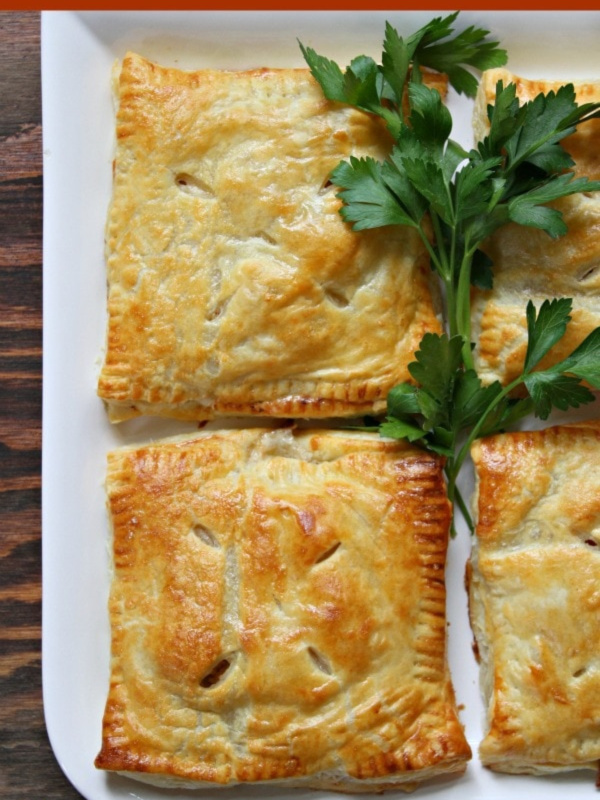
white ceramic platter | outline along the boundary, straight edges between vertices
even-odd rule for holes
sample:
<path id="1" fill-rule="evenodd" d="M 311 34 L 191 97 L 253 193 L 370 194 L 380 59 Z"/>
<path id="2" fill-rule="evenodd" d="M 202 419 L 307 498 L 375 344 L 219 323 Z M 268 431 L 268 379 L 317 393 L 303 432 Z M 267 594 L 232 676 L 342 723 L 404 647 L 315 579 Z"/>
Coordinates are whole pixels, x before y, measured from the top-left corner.
<path id="1" fill-rule="evenodd" d="M 44 128 L 44 364 L 43 507 L 43 685 L 47 727 L 57 759 L 67 776 L 87 800 L 142 799 L 189 796 L 187 792 L 161 790 L 97 771 L 92 764 L 100 745 L 101 721 L 108 684 L 109 636 L 107 609 L 109 566 L 103 486 L 106 452 L 118 445 L 181 431 L 182 425 L 139 420 L 111 428 L 95 389 L 104 340 L 106 283 L 103 259 L 104 224 L 111 188 L 111 165 L 114 135 L 110 80 L 112 64 L 130 48 L 166 65 L 184 68 L 244 68 L 266 66 L 304 66 L 297 39 L 343 64 L 362 52 L 380 58 L 385 19 L 408 34 L 427 22 L 435 12 L 199 12 L 45 12 L 42 21 L 43 122 Z M 509 68 L 526 76 L 565 79 L 600 78 L 600 12 L 463 12 L 460 25 L 475 23 L 490 29 L 509 51 Z M 464 529 L 450 547 L 448 571 L 449 658 L 463 720 L 474 754 L 481 736 L 482 709 L 467 617 L 463 575 L 469 548 L 469 537 Z M 480 767 L 476 754 L 463 779 L 418 789 L 418 796 L 492 800 L 526 796 L 531 800 L 590 797 L 594 790 L 592 773 L 540 778 L 494 775 Z M 330 795 L 294 790 L 237 787 L 199 792 L 201 798 L 324 798 Z M 456 122 L 453 136 L 470 146 L 470 102 L 451 96 L 450 106 Z"/>

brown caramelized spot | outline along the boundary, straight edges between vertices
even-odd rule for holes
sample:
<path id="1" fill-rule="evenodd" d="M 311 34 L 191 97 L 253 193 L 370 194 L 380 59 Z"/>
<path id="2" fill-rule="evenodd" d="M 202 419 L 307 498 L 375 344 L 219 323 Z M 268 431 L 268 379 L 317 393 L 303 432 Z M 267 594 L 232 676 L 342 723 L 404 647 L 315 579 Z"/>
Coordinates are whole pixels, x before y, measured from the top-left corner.
<path id="1" fill-rule="evenodd" d="M 332 557 L 341 544 L 340 540 L 331 547 L 319 556 L 315 562 L 315 564 L 319 564 Z"/>
<path id="2" fill-rule="evenodd" d="M 205 544 L 211 547 L 216 548 L 220 548 L 221 546 L 216 536 L 207 528 L 200 524 L 196 524 L 193 529 L 193 533 Z"/>
<path id="3" fill-rule="evenodd" d="M 332 674 L 332 670 L 330 665 L 327 659 L 320 653 L 314 648 L 311 645 L 308 649 L 308 653 L 311 659 L 315 665 L 319 670 L 325 674 L 330 675 Z"/>
<path id="4" fill-rule="evenodd" d="M 586 668 L 585 666 L 578 669 L 574 672 L 573 671 L 573 676 L 574 678 L 578 678 L 584 675 L 587 671 L 587 666 Z"/>
<path id="5" fill-rule="evenodd" d="M 207 321 L 212 321 L 218 318 L 222 314 L 223 308 L 219 303 L 213 308 L 207 312 L 206 317 Z"/>
<path id="6" fill-rule="evenodd" d="M 231 661 L 227 658 L 223 658 L 201 679 L 200 684 L 203 688 L 210 688 L 219 683 L 231 665 Z"/>
<path id="7" fill-rule="evenodd" d="M 589 538 L 585 540 L 584 539 L 585 544 L 591 547 L 596 547 L 598 546 L 598 542 L 594 539 L 593 538 Z"/>

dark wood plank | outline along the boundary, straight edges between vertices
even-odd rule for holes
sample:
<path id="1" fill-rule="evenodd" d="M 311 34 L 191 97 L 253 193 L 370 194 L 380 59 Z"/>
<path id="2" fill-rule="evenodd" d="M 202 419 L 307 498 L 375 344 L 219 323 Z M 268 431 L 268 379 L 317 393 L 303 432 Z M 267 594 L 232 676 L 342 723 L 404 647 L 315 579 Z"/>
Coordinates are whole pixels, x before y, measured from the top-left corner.
<path id="1" fill-rule="evenodd" d="M 40 19 L 38 13 L 2 12 L 0 20 L 0 508 L 0 798 L 59 800 L 73 800 L 81 797 L 64 776 L 53 755 L 44 725 L 41 682 L 41 397 L 42 375 L 42 144 L 40 72 Z"/>

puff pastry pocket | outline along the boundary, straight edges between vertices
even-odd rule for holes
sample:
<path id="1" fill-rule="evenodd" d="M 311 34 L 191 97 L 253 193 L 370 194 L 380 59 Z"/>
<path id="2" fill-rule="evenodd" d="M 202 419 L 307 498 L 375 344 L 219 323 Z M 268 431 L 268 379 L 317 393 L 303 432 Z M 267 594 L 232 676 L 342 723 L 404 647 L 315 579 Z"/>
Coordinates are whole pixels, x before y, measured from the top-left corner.
<path id="1" fill-rule="evenodd" d="M 473 448 L 478 484 L 478 520 L 475 545 L 469 571 L 471 621 L 480 657 L 482 686 L 487 704 L 487 732 L 480 746 L 481 762 L 501 772 L 544 774 L 583 768 L 597 769 L 600 761 L 600 421 L 537 431 L 501 435 L 478 442 Z"/>
<path id="2" fill-rule="evenodd" d="M 216 432 L 112 453 L 109 457 L 107 490 L 114 535 L 114 576 L 111 593 L 112 669 L 97 767 L 168 786 L 227 786 L 237 783 L 273 782 L 351 792 L 378 791 L 394 786 L 410 789 L 426 778 L 464 771 L 470 752 L 457 713 L 447 666 L 444 569 L 450 513 L 439 461 L 425 453 L 373 437 L 324 431 L 295 433 L 289 429 Z"/>
<path id="3" fill-rule="evenodd" d="M 326 101 L 307 69 L 184 72 L 155 65 L 132 53 L 124 59 L 120 75 L 114 186 L 107 230 L 108 316 L 107 349 L 97 388 L 115 422 L 141 413 L 191 419 L 253 414 L 280 417 L 328 417 L 383 410 L 388 389 L 409 377 L 407 367 L 424 333 L 440 327 L 427 256 L 415 233 L 408 229 L 355 233 L 341 220 L 335 188 L 326 181 L 333 166 L 352 155 L 385 158 L 391 143 L 380 121 L 369 115 Z M 426 76 L 444 94 L 445 78 Z"/>
<path id="4" fill-rule="evenodd" d="M 563 338 L 539 365 L 545 367 L 564 358 L 594 329 L 600 325 L 600 193 L 584 193 L 556 201 L 553 205 L 561 210 L 568 228 L 567 235 L 553 240 L 544 231 L 512 224 L 503 227 L 486 241 L 483 248 L 494 262 L 494 287 L 490 291 L 473 290 L 473 339 L 478 343 L 475 353 L 477 368 L 485 383 L 497 380 L 507 384 L 520 373 L 526 352 L 527 336 L 525 310 L 529 298 L 538 306 L 548 297 L 573 297 L 572 320 Z M 516 83 L 518 97 L 523 102 L 533 99 L 540 92 L 556 91 L 562 83 L 523 79 L 502 68 L 483 73 L 475 108 L 474 125 L 476 138 L 483 138 L 487 131 L 487 105 L 494 102 L 496 82 Z M 575 162 L 574 173 L 594 179 L 600 179 L 600 120 L 596 119 L 586 123 L 563 142 Z M 600 101 L 600 83 L 574 83 L 578 103 Z"/>

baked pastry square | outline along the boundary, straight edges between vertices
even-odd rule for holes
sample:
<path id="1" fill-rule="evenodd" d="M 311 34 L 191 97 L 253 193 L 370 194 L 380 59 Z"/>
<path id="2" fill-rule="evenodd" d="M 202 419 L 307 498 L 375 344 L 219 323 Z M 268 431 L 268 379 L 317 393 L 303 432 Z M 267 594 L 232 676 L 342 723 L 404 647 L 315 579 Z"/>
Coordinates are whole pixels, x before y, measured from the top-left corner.
<path id="1" fill-rule="evenodd" d="M 200 434 L 193 438 L 116 451 L 109 455 L 107 490 L 114 533 L 114 575 L 110 600 L 112 631 L 112 671 L 97 767 L 165 785 L 227 786 L 237 783 L 275 782 L 351 792 L 378 791 L 390 787 L 412 788 L 426 778 L 463 771 L 470 752 L 458 718 L 446 660 L 444 565 L 450 516 L 440 463 L 428 454 L 368 435 L 257 429 Z"/>
<path id="2" fill-rule="evenodd" d="M 392 145 L 380 119 L 327 101 L 307 69 L 187 72 L 158 66 L 134 54 L 126 55 L 120 72 L 113 196 L 107 225 L 108 301 L 107 349 L 97 388 L 115 422 L 141 413 L 196 420 L 228 415 L 265 415 L 273 417 L 331 417 L 383 410 L 388 389 L 409 377 L 407 368 L 424 333 L 440 329 L 427 254 L 414 231 L 402 228 L 355 233 L 340 217 L 336 189 L 326 181 L 331 170 L 348 156 L 384 158 Z M 443 94 L 446 78 L 427 77 Z"/>
<path id="3" fill-rule="evenodd" d="M 480 658 L 482 685 L 487 704 L 487 732 L 480 746 L 481 762 L 501 772 L 545 774 L 582 768 L 598 769 L 600 758 L 600 422 L 495 436 L 478 442 L 473 449 L 479 489 L 477 535 L 470 570 L 470 597 L 471 619 Z"/>
<path id="4" fill-rule="evenodd" d="M 530 298 L 538 308 L 546 298 L 573 297 L 572 319 L 565 335 L 540 364 L 542 368 L 562 360 L 593 330 L 600 325 L 600 193 L 594 192 L 560 199 L 553 204 L 562 211 L 569 232 L 561 238 L 552 240 L 544 231 L 512 224 L 502 227 L 485 242 L 483 248 L 494 263 L 494 285 L 492 290 L 474 290 L 472 305 L 473 338 L 477 343 L 475 357 L 478 371 L 486 383 L 498 380 L 505 384 L 517 377 L 523 366 L 527 346 L 526 305 Z M 520 78 L 504 69 L 494 69 L 483 74 L 476 102 L 474 122 L 476 137 L 481 140 L 487 131 L 487 105 L 494 102 L 497 81 L 516 84 L 518 97 L 522 103 L 532 99 L 541 92 L 556 91 L 562 83 Z M 563 142 L 575 162 L 574 173 L 596 180 L 600 178 L 600 119 L 595 119 L 582 125 Z M 578 104 L 600 101 L 600 83 L 573 83 Z"/>

